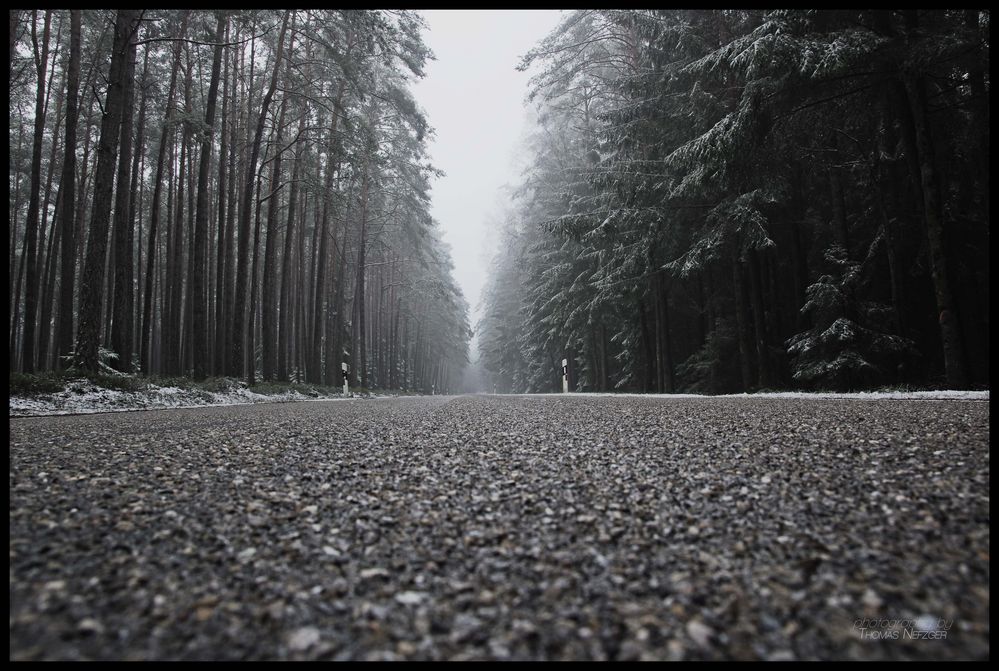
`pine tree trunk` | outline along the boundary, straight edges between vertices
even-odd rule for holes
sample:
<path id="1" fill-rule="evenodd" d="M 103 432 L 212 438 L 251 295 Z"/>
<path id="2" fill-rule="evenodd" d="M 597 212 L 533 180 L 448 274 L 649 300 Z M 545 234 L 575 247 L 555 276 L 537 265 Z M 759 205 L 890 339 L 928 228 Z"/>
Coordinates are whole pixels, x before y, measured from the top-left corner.
<path id="1" fill-rule="evenodd" d="M 334 313 L 333 326 L 331 335 L 332 345 L 334 375 L 338 374 L 339 364 L 343 363 L 344 354 L 343 339 L 345 306 L 344 308 L 346 261 L 346 256 L 344 252 L 347 243 L 348 227 L 343 225 L 341 241 L 339 247 L 338 261 L 334 288 L 332 309 Z"/>
<path id="2" fill-rule="evenodd" d="M 752 312 L 755 340 L 759 384 L 765 388 L 770 388 L 772 384 L 771 371 L 768 348 L 768 336 L 765 318 L 763 294 L 760 265 L 756 250 L 750 250 L 748 254 L 749 258 L 748 271 L 750 282 L 750 305 Z"/>
<path id="3" fill-rule="evenodd" d="M 951 389 L 966 389 L 968 382 L 963 343 L 956 306 L 951 290 L 944 236 L 943 217 L 939 200 L 940 187 L 938 181 L 931 137 L 926 117 L 926 105 L 925 84 L 922 77 L 906 76 L 905 85 L 911 109 L 919 166 L 920 184 L 934 291 L 938 311 L 947 385 Z"/>
<path id="4" fill-rule="evenodd" d="M 840 170 L 836 165 L 831 165 L 827 168 L 830 191 L 830 198 L 834 238 L 839 245 L 845 250 L 848 256 L 850 252 L 850 242 L 844 192 Z M 829 143 L 834 159 L 838 158 L 838 142 L 836 134 L 832 134 Z"/>
<path id="5" fill-rule="evenodd" d="M 357 278 L 358 286 L 357 295 L 359 314 L 359 324 L 360 358 L 358 364 L 362 388 L 368 389 L 366 334 L 365 309 L 366 298 L 365 293 L 365 264 L 367 237 L 367 211 L 369 191 L 369 184 L 368 163 L 365 164 L 362 181 L 360 224 L 360 232 L 358 246 L 358 273 Z"/>
<path id="6" fill-rule="evenodd" d="M 648 326 L 647 309 L 644 301 L 640 299 L 638 303 L 639 319 L 639 324 L 642 337 L 643 359 L 644 365 L 642 369 L 643 374 L 642 385 L 642 390 L 647 393 L 654 391 L 655 362 L 656 358 L 652 341 L 653 337 Z"/>
<path id="7" fill-rule="evenodd" d="M 672 347 L 668 296 L 669 292 L 669 286 L 664 273 L 660 273 L 657 278 L 660 285 L 661 312 L 663 323 L 661 348 L 662 346 L 663 374 L 662 389 L 664 393 L 674 393 L 674 376 L 672 356 Z"/>
<path id="8" fill-rule="evenodd" d="M 248 386 L 256 385 L 256 351 L 255 347 L 256 337 L 255 329 L 258 303 L 259 267 L 259 255 L 261 220 L 260 210 L 262 205 L 260 195 L 261 181 L 257 180 L 257 190 L 254 232 L 250 276 L 250 282 L 249 311 L 246 328 L 246 338 L 247 344 L 244 365 L 245 375 Z"/>
<path id="9" fill-rule="evenodd" d="M 181 352 L 182 374 L 186 376 L 193 373 L 193 298 L 191 278 L 193 274 L 195 219 L 195 198 L 196 192 L 195 173 L 195 145 L 193 141 L 194 123 L 185 128 L 184 140 L 187 147 L 186 192 L 187 204 L 186 223 L 186 254 L 182 253 L 181 289 L 183 297 L 182 310 Z M 188 118 L 193 118 L 193 96 L 187 96 L 190 101 L 186 109 Z M 194 64 L 189 61 L 189 68 L 193 74 Z M 202 277 L 205 271 L 201 269 Z"/>
<path id="10" fill-rule="evenodd" d="M 52 301 L 55 279 L 53 254 L 58 254 L 58 243 L 52 244 L 61 237 L 58 230 L 57 215 L 49 217 L 50 203 L 56 213 L 60 204 L 62 185 L 57 187 L 55 204 L 51 202 L 52 188 L 57 165 L 56 160 L 61 149 L 60 138 L 65 92 L 65 80 L 57 86 L 53 85 L 58 61 L 57 55 L 61 41 L 61 34 L 64 21 L 60 18 L 55 38 L 56 50 L 51 59 L 51 70 L 48 81 L 46 99 L 46 109 L 54 88 L 56 92 L 56 105 L 54 115 L 54 126 L 51 132 L 50 152 L 47 163 L 47 174 L 43 201 L 39 216 L 40 222 L 39 255 L 38 268 L 41 268 L 39 290 L 41 298 L 39 305 L 40 313 L 37 328 L 38 353 L 37 362 L 41 369 L 49 369 L 50 339 L 52 332 Z"/>
<path id="11" fill-rule="evenodd" d="M 609 366 L 610 360 L 608 356 L 609 341 L 607 333 L 607 327 L 602 323 L 600 327 L 601 387 L 603 391 L 610 391 Z"/>
<path id="12" fill-rule="evenodd" d="M 276 267 L 277 262 L 279 197 L 283 143 L 283 130 L 287 108 L 288 96 L 286 93 L 282 98 L 274 134 L 275 155 L 273 159 L 268 200 L 267 228 L 265 239 L 264 261 L 262 283 L 261 343 L 262 355 L 262 374 L 264 380 L 273 380 L 276 372 L 277 326 L 278 316 L 276 312 L 279 300 L 275 293 L 278 288 Z M 288 46 L 289 52 L 293 47 L 294 25 Z M 290 66 L 286 71 L 286 79 L 290 74 Z"/>
<path id="13" fill-rule="evenodd" d="M 765 322 L 770 341 L 783 342 L 783 334 L 787 333 L 783 327 L 781 317 L 786 311 L 781 309 L 776 281 L 776 270 L 772 255 L 766 250 L 760 256 L 759 262 L 761 267 L 762 278 L 764 285 L 764 308 Z M 772 355 L 770 361 L 772 384 L 777 385 L 784 384 L 780 378 L 779 363 L 775 361 Z"/>
<path id="14" fill-rule="evenodd" d="M 223 47 L 222 43 L 226 24 L 226 14 L 224 10 L 219 10 L 214 40 L 216 44 L 206 105 L 205 128 L 201 135 L 201 149 L 199 163 L 196 212 L 194 226 L 194 250 L 191 273 L 192 311 L 192 324 L 191 329 L 193 345 L 192 350 L 193 374 L 195 379 L 203 379 L 209 371 L 208 324 L 208 299 L 206 287 L 209 201 L 208 188 L 216 105 Z"/>
<path id="15" fill-rule="evenodd" d="M 131 237 L 129 229 L 133 220 L 130 210 L 133 112 L 136 46 L 133 41 L 129 49 L 125 65 L 125 83 L 118 168 L 113 227 L 114 289 L 110 311 L 112 315 L 112 326 L 110 336 L 110 347 L 119 357 L 111 362 L 118 371 L 131 373 L 131 315 L 129 311 L 131 290 L 132 252 L 129 244 Z"/>
<path id="16" fill-rule="evenodd" d="M 82 98 L 80 109 L 85 111 L 85 124 L 81 157 L 79 164 L 79 174 L 76 180 L 77 186 L 77 200 L 75 214 L 76 226 L 77 258 L 82 260 L 89 231 L 87 229 L 87 194 L 92 193 L 91 188 L 94 173 L 90 162 L 92 132 L 95 103 L 97 92 L 95 84 L 101 69 L 95 58 L 90 65 L 86 79 L 81 89 Z M 95 48 L 96 52 L 101 53 L 104 47 L 107 30 L 105 26 Z M 79 262 L 76 283 L 79 286 L 83 273 L 83 264 Z M 112 27 L 112 38 L 114 32 Z"/>
<path id="17" fill-rule="evenodd" d="M 289 337 L 293 319 L 291 304 L 292 284 L 292 254 L 296 237 L 295 221 L 298 215 L 297 210 L 298 183 L 301 167 L 301 148 L 296 151 L 292 173 L 289 197 L 288 214 L 285 235 L 280 288 L 280 298 L 278 310 L 277 377 L 279 381 L 288 381 L 288 373 L 289 349 L 293 340 Z M 298 133 L 300 138 L 304 130 L 307 115 L 303 108 L 300 119 Z"/>
<path id="18" fill-rule="evenodd" d="M 663 393 L 663 367 L 662 344 L 663 334 L 662 321 L 662 303 L 659 296 L 659 285 L 655 276 L 650 279 L 653 326 L 652 329 L 654 361 L 654 393 Z"/>
<path id="19" fill-rule="evenodd" d="M 332 386 L 337 383 L 337 377 L 340 371 L 339 358 L 336 354 L 336 343 L 335 332 L 336 326 L 335 303 L 335 291 L 326 290 L 327 304 L 324 320 L 325 337 L 324 342 L 324 359 L 326 363 L 323 379 L 323 385 Z M 329 283 L 333 283 L 332 277 Z"/>
<path id="20" fill-rule="evenodd" d="M 227 192 L 226 199 L 228 206 L 226 211 L 225 236 L 223 243 L 225 256 L 222 295 L 222 322 L 219 328 L 221 332 L 219 346 L 219 366 L 221 374 L 230 375 L 236 374 L 232 354 L 234 340 L 232 330 L 234 318 L 236 261 L 235 256 L 235 240 L 236 214 L 238 210 L 238 184 L 239 168 L 237 147 L 239 135 L 241 131 L 240 114 L 233 111 L 230 131 L 227 176 Z M 231 89 L 232 102 L 234 106 L 239 91 L 238 78 L 242 70 L 238 68 L 234 56 Z"/>
<path id="21" fill-rule="evenodd" d="M 314 214 L 312 243 L 310 251 L 312 259 L 307 301 L 307 305 L 311 307 L 306 316 L 305 326 L 307 331 L 305 360 L 308 382 L 321 383 L 321 357 L 319 349 L 322 341 L 322 329 L 319 323 L 322 313 L 326 255 L 326 245 L 325 218 L 319 213 L 326 210 L 328 190 L 324 188 L 322 194 L 318 196 Z M 327 161 L 327 175 L 331 175 L 333 169 L 330 155 Z M 326 179 L 332 184 L 331 176 Z"/>
<path id="22" fill-rule="evenodd" d="M 381 255 L 382 262 L 378 267 L 378 285 L 373 297 L 375 304 L 373 319 L 372 343 L 373 351 L 375 379 L 373 383 L 375 388 L 384 388 L 383 367 L 383 328 L 384 302 L 383 298 L 385 286 L 384 277 L 384 270 L 385 254 Z"/>
<path id="23" fill-rule="evenodd" d="M 312 333 L 309 356 L 307 356 L 309 382 L 320 384 L 323 378 L 321 365 L 322 353 L 322 337 L 324 328 L 323 305 L 326 299 L 324 290 L 326 285 L 327 235 L 329 213 L 332 206 L 330 195 L 332 193 L 335 161 L 336 133 L 338 118 L 337 112 L 340 108 L 346 84 L 346 80 L 340 80 L 336 101 L 331 116 L 323 194 L 320 199 L 322 213 L 320 221 L 314 232 L 313 250 L 315 269 L 313 276 L 313 296 Z"/>
<path id="24" fill-rule="evenodd" d="M 742 384 L 742 391 L 747 392 L 753 388 L 752 365 L 752 348 L 746 314 L 746 292 L 744 284 L 742 266 L 736 250 L 733 255 L 732 263 L 733 279 L 734 306 L 736 314 L 737 332 L 740 360 L 740 368 Z"/>
<path id="25" fill-rule="evenodd" d="M 330 206 L 328 195 L 331 189 L 333 168 L 332 151 L 327 162 L 324 195 L 320 198 L 323 213 L 320 221 L 316 223 L 312 250 L 315 257 L 315 271 L 313 275 L 313 309 L 311 317 L 312 334 L 309 345 L 308 362 L 308 381 L 320 385 L 323 381 L 322 370 L 322 349 L 323 343 L 325 290 L 326 286 L 327 233 L 328 211 Z"/>
<path id="26" fill-rule="evenodd" d="M 39 321 L 39 367 L 44 370 L 54 369 L 49 360 L 51 351 L 50 344 L 52 333 L 52 322 L 53 299 L 55 292 L 57 259 L 56 259 L 61 241 L 61 229 L 55 216 L 53 217 L 52 226 L 52 232 L 49 238 L 49 242 L 42 282 L 43 287 L 42 292 L 41 313 Z M 62 196 L 62 189 L 61 184 L 56 193 L 55 209 L 58 210 Z M 56 163 L 52 161 L 50 165 L 53 169 Z"/>
<path id="27" fill-rule="evenodd" d="M 149 52 L 148 47 L 144 53 L 144 58 L 142 78 L 143 91 L 141 99 L 136 134 L 136 149 L 133 153 L 133 157 L 128 208 L 129 214 L 125 245 L 127 259 L 123 283 L 127 290 L 124 296 L 125 301 L 124 310 L 128 323 L 124 327 L 125 355 L 130 363 L 139 350 L 136 335 L 139 331 L 136 278 L 141 276 L 141 249 L 142 243 L 141 226 L 142 216 L 141 209 L 142 203 L 140 195 L 142 189 L 145 148 L 145 125 L 147 102 L 145 87 L 148 78 Z M 136 250 L 134 233 L 137 226 L 139 227 L 138 252 Z M 136 256 L 140 265 L 137 270 L 134 266 Z"/>
<path id="28" fill-rule="evenodd" d="M 80 307 L 80 324 L 76 344 L 77 363 L 85 371 L 96 373 L 99 369 L 99 337 L 101 296 L 111 205 L 115 161 L 117 152 L 125 89 L 124 74 L 126 70 L 125 64 L 137 29 L 138 10 L 122 9 L 117 14 L 109 75 L 109 83 L 102 123 L 94 181 L 94 194 L 89 236 L 81 286 Z"/>
<path id="29" fill-rule="evenodd" d="M 309 296 L 306 283 L 305 256 L 305 225 L 307 210 L 303 210 L 303 219 L 300 229 L 297 262 L 298 270 L 295 297 L 295 316 L 296 354 L 297 370 L 296 381 L 300 382 L 308 379 L 307 354 L 307 341 L 308 325 L 305 314 Z"/>
<path id="30" fill-rule="evenodd" d="M 895 322 L 895 332 L 901 336 L 905 336 L 904 302 L 904 274 L 898 259 L 898 246 L 897 223 L 889 212 L 899 212 L 898 203 L 894 203 L 895 207 L 889 208 L 888 201 L 889 195 L 886 186 L 892 179 L 891 166 L 884 163 L 879 157 L 890 154 L 889 146 L 893 146 L 896 140 L 893 125 L 889 120 L 890 102 L 886 93 L 882 98 L 882 111 L 878 144 L 875 152 L 873 169 L 877 204 L 883 233 L 891 287 L 891 298 Z"/>
<path id="31" fill-rule="evenodd" d="M 16 337 L 20 314 L 20 291 L 24 266 L 22 252 L 21 257 L 22 262 L 18 264 L 18 256 L 16 251 L 19 234 L 18 221 L 19 217 L 21 194 L 21 172 L 15 170 L 13 194 L 9 216 L 11 233 L 9 248 L 10 252 L 9 275 L 8 311 L 11 327 L 9 345 L 9 358 L 11 371 L 17 369 L 20 351 Z M 23 145 L 23 124 L 18 124 L 17 156 L 21 156 Z"/>
<path id="32" fill-rule="evenodd" d="M 400 319 L 402 298 L 398 297 L 393 300 L 394 310 L 392 332 L 393 330 L 392 341 L 393 345 L 391 351 L 390 361 L 389 366 L 390 374 L 389 384 L 391 389 L 396 389 L 400 388 L 398 369 L 399 348 L 401 347 L 399 326 Z"/>
<path id="33" fill-rule="evenodd" d="M 798 177 L 793 180 L 793 209 L 795 220 L 790 222 L 791 244 L 791 255 L 794 290 L 794 324 L 795 332 L 802 332 L 807 326 L 808 318 L 801 310 L 806 302 L 807 281 L 808 277 L 806 261 L 806 255 L 803 250 L 801 230 L 805 222 L 805 207 L 801 181 Z"/>
<path id="34" fill-rule="evenodd" d="M 51 19 L 52 11 L 47 9 L 44 14 L 42 43 L 39 51 L 36 25 L 37 9 L 32 15 L 31 21 L 37 79 L 35 117 L 28 206 L 25 233 L 24 251 L 22 263 L 26 265 L 24 303 L 24 332 L 22 340 L 21 368 L 26 372 L 33 372 L 35 368 L 35 327 L 37 316 L 38 296 L 37 298 L 38 280 L 36 249 L 39 224 L 39 203 L 41 175 L 41 160 L 45 118 L 45 93 Z"/>
<path id="35" fill-rule="evenodd" d="M 157 333 L 159 345 L 157 353 L 160 363 L 160 371 L 169 374 L 175 374 L 169 369 L 171 357 L 170 350 L 174 339 L 165 331 L 172 322 L 173 306 L 173 288 L 171 270 L 175 246 L 176 228 L 173 224 L 177 202 L 175 191 L 176 185 L 175 175 L 177 166 L 177 144 L 175 138 L 171 138 L 168 157 L 167 184 L 167 195 L 165 213 L 165 239 L 160 251 L 163 260 L 159 286 L 161 311 L 158 317 L 158 328 Z"/>
<path id="36" fill-rule="evenodd" d="M 402 366 L 401 389 L 404 391 L 408 391 L 411 385 L 409 376 L 410 368 L 409 362 L 411 357 L 410 344 L 410 321 L 408 316 L 403 319 L 402 352 Z"/>
<path id="37" fill-rule="evenodd" d="M 174 99 L 183 43 L 177 40 L 174 47 L 173 60 L 167 98 L 159 141 L 158 155 L 152 195 L 148 241 L 142 323 L 141 332 L 141 366 L 144 371 L 149 372 L 153 370 L 151 345 L 153 318 L 153 291 L 156 268 L 156 254 L 162 195 L 163 175 L 167 154 L 168 145 L 172 144 L 172 127 L 171 111 L 174 103 Z M 182 18 L 178 39 L 185 36 L 191 10 L 186 10 Z"/>
<path id="38" fill-rule="evenodd" d="M 164 371 L 167 375 L 182 375 L 181 345 L 183 337 L 181 319 L 183 300 L 183 276 L 184 198 L 186 190 L 187 153 L 190 128 L 188 123 L 184 121 L 180 145 L 175 195 L 173 203 L 173 216 L 168 218 L 168 222 L 172 221 L 168 235 L 168 243 L 166 251 L 166 302 L 161 337 L 163 343 Z M 190 77 L 193 70 L 188 66 L 185 89 L 185 111 L 190 105 Z"/>
<path id="39" fill-rule="evenodd" d="M 283 55 L 284 42 L 290 11 L 285 11 L 278 40 L 276 56 L 269 88 L 263 98 L 253 141 L 250 150 L 250 156 L 246 168 L 240 219 L 237 264 L 236 287 L 238 291 L 235 304 L 232 334 L 232 345 L 233 361 L 240 366 L 244 359 L 243 341 L 249 335 L 245 327 L 247 306 L 245 289 L 248 278 L 248 253 L 253 194 L 257 181 L 257 164 L 268 110 L 276 88 Z M 248 376 L 253 376 L 252 371 L 245 371 Z"/>
<path id="40" fill-rule="evenodd" d="M 225 363 L 226 327 L 225 312 L 227 289 L 226 265 L 228 258 L 228 241 L 232 241 L 230 230 L 226 223 L 228 186 L 227 182 L 227 169 L 229 161 L 229 129 L 228 125 L 229 75 L 229 57 L 225 55 L 222 78 L 223 83 L 220 137 L 218 192 L 217 255 L 215 289 L 215 330 L 213 371 L 215 375 L 225 375 Z M 228 41 L 230 32 L 227 25 L 224 39 Z"/>

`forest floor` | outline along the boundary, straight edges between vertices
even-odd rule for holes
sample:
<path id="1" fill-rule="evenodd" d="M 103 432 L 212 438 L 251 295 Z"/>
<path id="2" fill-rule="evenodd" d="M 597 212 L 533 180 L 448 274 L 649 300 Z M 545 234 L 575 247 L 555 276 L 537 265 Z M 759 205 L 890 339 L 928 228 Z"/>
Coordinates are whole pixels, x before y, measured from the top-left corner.
<path id="1" fill-rule="evenodd" d="M 125 659 L 542 660 L 799 659 L 934 660 L 989 659 L 990 517 L 989 404 L 987 400 L 826 399 L 774 397 L 656 398 L 652 397 L 480 395 L 268 404 L 79 416 L 11 418 L 9 443 L 10 659 Z"/>
<path id="2" fill-rule="evenodd" d="M 249 387 L 244 380 L 220 377 L 197 381 L 187 378 L 144 377 L 106 374 L 90 378 L 63 374 L 48 373 L 33 376 L 12 374 L 9 386 L 9 417 L 79 414 L 280 402 L 344 399 L 342 388 L 299 383 L 262 382 Z M 348 398 L 371 398 L 403 395 L 403 392 L 351 388 Z"/>

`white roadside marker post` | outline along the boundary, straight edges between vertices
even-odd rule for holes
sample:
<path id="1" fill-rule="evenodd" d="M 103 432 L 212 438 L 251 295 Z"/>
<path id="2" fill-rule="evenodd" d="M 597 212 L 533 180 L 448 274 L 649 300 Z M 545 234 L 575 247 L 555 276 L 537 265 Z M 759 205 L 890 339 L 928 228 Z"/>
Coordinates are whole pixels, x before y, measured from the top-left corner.
<path id="1" fill-rule="evenodd" d="M 348 378 L 349 368 L 348 364 L 344 362 L 342 365 L 343 387 L 343 393 L 345 397 L 349 394 L 348 386 Z"/>
<path id="2" fill-rule="evenodd" d="M 568 361 L 564 358 L 562 361 L 562 389 L 563 393 L 568 393 L 568 378 L 567 369 Z"/>

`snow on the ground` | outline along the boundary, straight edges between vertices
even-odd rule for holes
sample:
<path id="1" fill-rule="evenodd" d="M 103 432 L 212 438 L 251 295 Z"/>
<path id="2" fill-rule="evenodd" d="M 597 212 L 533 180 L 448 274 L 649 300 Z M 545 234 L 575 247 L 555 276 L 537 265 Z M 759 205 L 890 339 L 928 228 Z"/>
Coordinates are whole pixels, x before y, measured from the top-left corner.
<path id="1" fill-rule="evenodd" d="M 888 399 L 913 400 L 989 400 L 989 391 L 934 390 L 932 391 L 902 391 L 880 392 L 829 393 L 778 392 L 759 394 L 745 394 L 729 395 L 733 397 L 762 396 L 781 398 L 817 398 L 840 399 L 869 400 L 883 400 Z"/>
<path id="2" fill-rule="evenodd" d="M 622 397 L 667 398 L 671 399 L 688 398 L 786 398 L 813 399 L 852 400 L 989 400 L 990 391 L 932 390 L 930 391 L 892 391 L 843 393 L 835 392 L 768 392 L 719 395 L 687 394 L 683 393 L 673 394 L 633 394 L 602 392 L 598 393 L 582 392 L 571 392 L 560 395 L 582 397 Z M 529 396 L 551 396 L 560 394 L 522 394 Z"/>
<path id="3" fill-rule="evenodd" d="M 249 404 L 271 402 L 346 400 L 341 396 L 308 396 L 294 390 L 275 394 L 260 394 L 240 385 L 221 392 L 150 385 L 143 391 L 126 391 L 101 388 L 84 379 L 70 381 L 62 392 L 32 396 L 10 396 L 9 401 L 9 417 L 115 412 L 157 409 Z M 939 391 L 831 393 L 777 392 L 715 396 L 692 394 L 637 394 L 572 392 L 563 395 L 575 397 L 633 397 L 670 399 L 745 398 L 788 398 L 844 400 L 989 400 L 989 391 Z M 555 394 L 524 394 L 528 396 L 551 396 Z M 384 398 L 371 393 L 364 398 Z M 360 398 L 352 393 L 348 398 Z"/>
<path id="4" fill-rule="evenodd" d="M 62 392 L 29 396 L 10 396 L 9 401 L 9 413 L 10 417 L 74 414 L 85 414 L 171 408 L 185 408 L 224 405 L 238 405 L 267 402 L 278 402 L 324 400 L 344 400 L 342 396 L 316 398 L 294 391 L 266 395 L 254 392 L 244 386 L 238 386 L 220 392 L 174 387 L 162 387 L 150 384 L 143 391 L 127 391 L 102 388 L 85 379 L 71 380 Z"/>

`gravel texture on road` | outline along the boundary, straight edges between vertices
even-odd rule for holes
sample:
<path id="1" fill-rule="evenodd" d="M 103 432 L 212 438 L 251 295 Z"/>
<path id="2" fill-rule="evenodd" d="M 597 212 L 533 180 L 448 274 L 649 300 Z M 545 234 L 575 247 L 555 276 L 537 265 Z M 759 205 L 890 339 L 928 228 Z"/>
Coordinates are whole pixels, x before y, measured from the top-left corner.
<path id="1" fill-rule="evenodd" d="M 980 401 L 848 401 L 794 399 L 464 396 L 282 404 L 10 420 L 10 659 L 24 659 L 983 659 L 989 657 L 989 403 Z"/>

